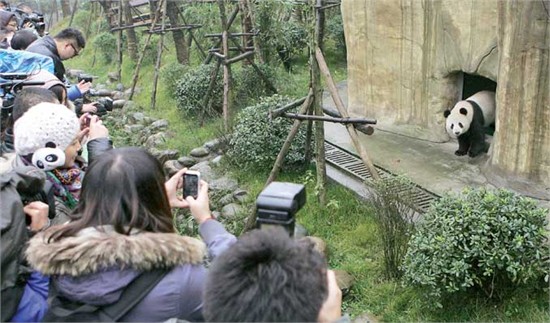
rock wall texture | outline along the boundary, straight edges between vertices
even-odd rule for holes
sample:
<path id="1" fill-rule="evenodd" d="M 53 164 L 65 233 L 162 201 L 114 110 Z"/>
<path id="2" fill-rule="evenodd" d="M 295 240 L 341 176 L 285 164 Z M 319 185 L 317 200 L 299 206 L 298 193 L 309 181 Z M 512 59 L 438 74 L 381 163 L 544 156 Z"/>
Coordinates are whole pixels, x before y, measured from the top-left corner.
<path id="1" fill-rule="evenodd" d="M 531 1 L 479 0 L 466 1 L 446 0 L 343 0 L 342 7 L 348 54 L 348 110 L 354 115 L 377 118 L 379 125 L 407 135 L 438 142 L 447 141 L 442 112 L 459 100 L 462 92 L 462 72 L 482 76 L 497 82 L 497 120 L 490 161 L 492 173 L 509 175 L 520 180 L 535 180 L 550 188 L 550 68 L 549 63 L 550 41 L 550 0 Z"/>

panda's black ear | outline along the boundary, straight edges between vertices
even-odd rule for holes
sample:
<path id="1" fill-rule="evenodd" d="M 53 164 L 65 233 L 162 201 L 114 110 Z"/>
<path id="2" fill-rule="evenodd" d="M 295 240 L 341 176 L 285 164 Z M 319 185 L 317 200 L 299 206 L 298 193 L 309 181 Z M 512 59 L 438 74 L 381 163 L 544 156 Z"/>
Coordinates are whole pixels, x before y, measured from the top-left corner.
<path id="1" fill-rule="evenodd" d="M 465 108 L 460 108 L 459 112 L 464 115 L 467 115 L 468 113 L 467 109 Z"/>
<path id="2" fill-rule="evenodd" d="M 444 113 L 444 117 L 447 118 L 450 114 L 450 110 L 445 110 Z"/>

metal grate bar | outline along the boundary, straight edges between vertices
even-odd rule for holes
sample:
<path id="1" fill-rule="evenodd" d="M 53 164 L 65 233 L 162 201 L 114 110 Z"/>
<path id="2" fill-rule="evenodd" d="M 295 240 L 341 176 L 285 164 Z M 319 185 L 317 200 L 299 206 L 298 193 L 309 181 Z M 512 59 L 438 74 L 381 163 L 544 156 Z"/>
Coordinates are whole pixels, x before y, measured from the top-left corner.
<path id="1" fill-rule="evenodd" d="M 337 168 L 363 181 L 370 180 L 373 178 L 368 168 L 363 163 L 359 156 L 327 141 L 325 141 L 325 158 L 328 163 Z M 413 200 L 413 204 L 417 207 L 417 211 L 424 213 L 428 210 L 432 202 L 440 198 L 438 195 L 423 188 L 417 185 L 412 195 Z M 376 165 L 375 166 L 381 178 L 388 178 L 396 175 L 381 167 Z M 396 188 L 400 194 L 404 189 Z"/>

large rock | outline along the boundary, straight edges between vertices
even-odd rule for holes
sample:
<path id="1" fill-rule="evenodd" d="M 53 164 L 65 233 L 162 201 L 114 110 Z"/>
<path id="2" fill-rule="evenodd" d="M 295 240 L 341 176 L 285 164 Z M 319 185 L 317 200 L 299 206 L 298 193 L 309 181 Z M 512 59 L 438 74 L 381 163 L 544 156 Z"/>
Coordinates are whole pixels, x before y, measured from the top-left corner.
<path id="1" fill-rule="evenodd" d="M 437 142 L 447 141 L 442 112 L 459 100 L 465 87 L 464 73 L 482 76 L 497 83 L 497 114 L 496 129 L 487 171 L 493 181 L 523 191 L 536 188 L 540 194 L 530 194 L 549 199 L 550 175 L 550 74 L 550 24 L 547 1 L 524 1 L 502 0 L 466 1 L 444 0 L 436 1 L 368 0 L 342 1 L 343 23 L 346 35 L 348 71 L 348 110 L 352 115 L 378 119 L 377 127 Z"/>
<path id="2" fill-rule="evenodd" d="M 188 169 L 199 171 L 201 174 L 201 179 L 205 180 L 206 182 L 211 183 L 214 179 L 214 174 L 212 169 L 208 161 L 204 161 L 194 165 Z"/>
<path id="3" fill-rule="evenodd" d="M 166 130 L 168 127 L 168 121 L 164 119 L 159 119 L 161 120 L 154 121 L 149 127 L 152 132 L 154 132 L 162 130 Z"/>
<path id="4" fill-rule="evenodd" d="M 241 206 L 237 204 L 233 203 L 226 205 L 222 208 L 221 212 L 221 216 L 224 218 L 231 220 L 231 219 L 235 219 L 238 215 L 242 213 L 243 210 Z"/>
<path id="5" fill-rule="evenodd" d="M 199 147 L 192 149 L 190 153 L 189 153 L 191 157 L 201 158 L 206 156 L 210 153 L 209 152 L 205 147 Z"/>
<path id="6" fill-rule="evenodd" d="M 180 153 L 176 150 L 160 150 L 153 148 L 149 150 L 152 155 L 159 160 L 160 163 L 163 164 L 167 161 L 170 160 L 177 159 L 179 154 Z"/>
<path id="7" fill-rule="evenodd" d="M 132 123 L 140 123 L 144 120 L 145 116 L 142 112 L 137 112 L 130 115 L 129 120 Z"/>
<path id="8" fill-rule="evenodd" d="M 179 158 L 178 161 L 183 167 L 191 167 L 197 163 L 195 159 L 191 157 L 187 156 L 183 156 Z"/>
<path id="9" fill-rule="evenodd" d="M 176 160 L 167 160 L 163 165 L 164 170 L 166 174 L 170 177 L 174 175 L 176 173 L 183 168 L 181 164 Z"/>
<path id="10" fill-rule="evenodd" d="M 166 142 L 166 135 L 164 132 L 160 132 L 150 136 L 146 139 L 145 146 L 148 148 L 158 147 L 162 145 Z"/>
<path id="11" fill-rule="evenodd" d="M 234 179 L 225 176 L 214 180 L 209 183 L 209 188 L 213 191 L 215 191 L 232 192 L 238 188 L 238 182 Z"/>

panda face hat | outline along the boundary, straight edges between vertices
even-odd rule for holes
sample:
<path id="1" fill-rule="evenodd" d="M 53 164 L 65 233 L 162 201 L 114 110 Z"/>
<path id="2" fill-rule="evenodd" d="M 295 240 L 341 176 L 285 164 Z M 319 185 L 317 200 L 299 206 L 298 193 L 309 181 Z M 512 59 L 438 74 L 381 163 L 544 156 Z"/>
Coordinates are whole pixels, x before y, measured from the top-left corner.
<path id="1" fill-rule="evenodd" d="M 51 170 L 64 165 L 65 161 L 65 155 L 64 151 L 72 142 L 78 134 L 80 130 L 80 126 L 79 121 L 75 113 L 63 105 L 50 103 L 41 103 L 32 107 L 17 120 L 14 125 L 14 144 L 16 153 L 21 156 L 27 156 L 32 154 L 32 163 L 37 167 L 44 170 Z"/>

